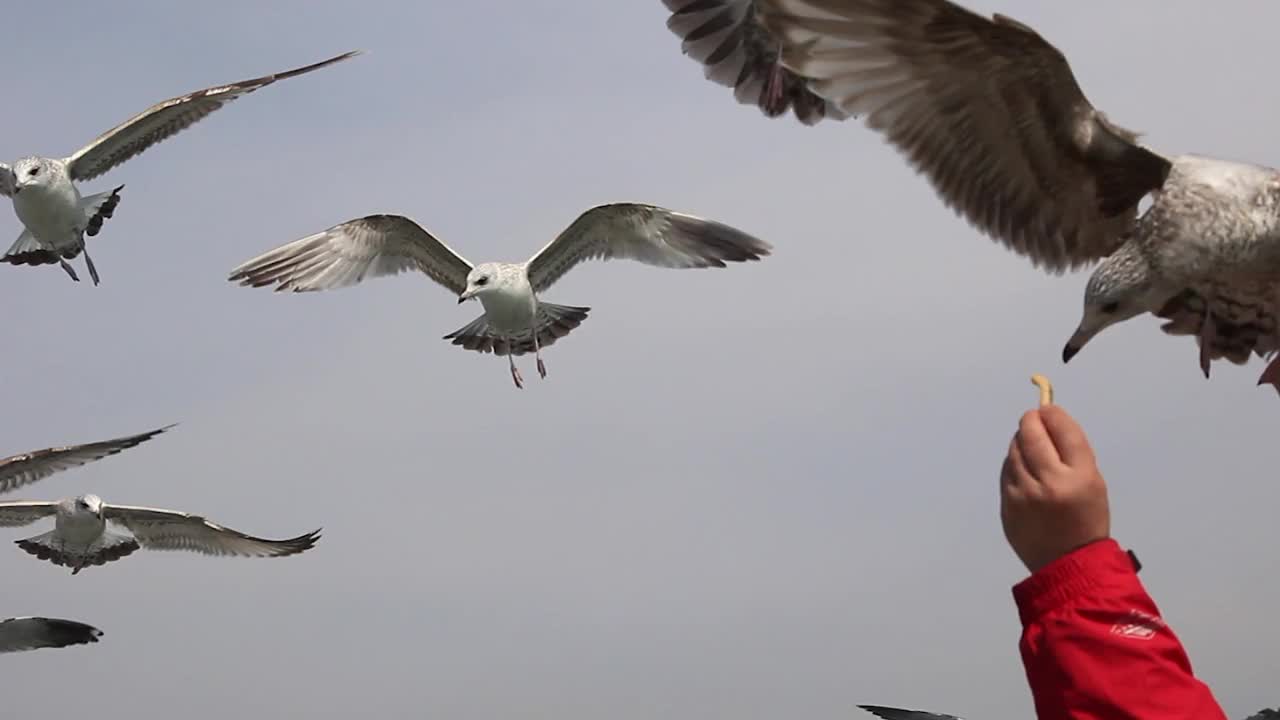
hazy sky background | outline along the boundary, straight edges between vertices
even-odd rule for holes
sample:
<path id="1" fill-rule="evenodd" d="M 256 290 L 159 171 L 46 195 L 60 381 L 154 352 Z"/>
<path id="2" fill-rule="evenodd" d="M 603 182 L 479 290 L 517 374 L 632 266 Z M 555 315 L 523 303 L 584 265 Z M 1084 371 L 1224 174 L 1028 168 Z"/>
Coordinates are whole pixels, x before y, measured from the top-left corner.
<path id="1" fill-rule="evenodd" d="M 277 716 L 482 719 L 857 718 L 859 701 L 923 708 L 984 720 L 1031 718 L 1010 586 L 1025 576 L 998 527 L 997 470 L 1020 413 L 1036 402 L 1029 374 L 1044 371 L 1095 441 L 1111 491 L 1114 535 L 1144 560 L 1143 579 L 1231 718 L 1277 703 L 1276 528 L 1279 397 L 1253 384 L 1263 365 L 1217 366 L 1205 382 L 1192 339 L 1164 337 L 1151 317 L 1110 329 L 1064 368 L 1059 351 L 1079 319 L 1085 274 L 1049 278 L 959 221 L 881 138 L 854 121 L 807 128 L 739 105 L 681 52 L 661 2 L 331 3 L 226 0 L 216 3 L 17 4 L 8 8 L 3 158 L 68 154 L 117 122 L 175 93 L 294 67 L 358 47 L 367 55 L 246 97 L 85 187 L 93 193 L 126 183 L 119 209 L 90 247 L 104 284 L 71 283 L 58 268 L 0 268 L 0 298 L 9 310 L 0 454 L 113 437 L 181 421 L 176 430 L 126 453 L 4 497 L 46 499 L 93 491 L 110 501 L 190 510 L 245 532 L 280 538 L 324 526 L 315 550 L 279 561 L 144 552 L 76 576 L 8 545 L 48 524 L 3 533 L 0 615 L 62 615 L 105 630 L 99 646 L 0 657 L 7 714 L 24 717 L 210 718 Z M 590 319 L 547 352 L 547 380 L 523 357 L 526 390 L 515 390 L 502 359 L 466 352 L 439 339 L 479 313 L 420 275 L 407 275 L 322 294 L 285 295 L 228 284 L 230 268 L 273 246 L 374 211 L 413 216 L 472 260 L 523 260 L 589 206 L 620 199 L 649 202 L 731 223 L 776 245 L 766 261 L 714 271 L 668 271 L 625 262 L 579 266 L 544 296 L 551 302 L 591 305 Z M 1007 0 L 969 5 L 1031 23 L 1067 54 L 1090 100 L 1159 149 L 1280 164 L 1280 89 L 1270 82 L 1279 9 L 1248 0 L 1055 3 Z M 6 246 L 21 228 L 6 206 L 0 225 Z"/>

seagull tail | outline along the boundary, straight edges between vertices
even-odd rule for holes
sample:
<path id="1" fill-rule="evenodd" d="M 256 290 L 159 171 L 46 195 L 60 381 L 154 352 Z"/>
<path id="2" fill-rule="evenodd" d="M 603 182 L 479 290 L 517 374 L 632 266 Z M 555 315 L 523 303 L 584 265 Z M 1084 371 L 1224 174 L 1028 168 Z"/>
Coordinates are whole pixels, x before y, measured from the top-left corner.
<path id="1" fill-rule="evenodd" d="M 100 231 L 104 221 L 111 218 L 120 200 L 120 192 L 125 186 L 121 185 L 111 191 L 92 195 L 82 198 L 79 203 L 79 208 L 82 214 L 84 233 L 91 237 L 96 236 Z"/>
<path id="2" fill-rule="evenodd" d="M 527 330 L 520 334 L 512 336 L 495 331 L 490 325 L 486 315 L 481 315 L 475 321 L 443 337 L 464 349 L 501 356 L 512 354 L 517 356 L 534 351 L 533 334 Z M 559 305 L 539 301 L 536 322 L 539 346 L 545 349 L 583 323 L 590 311 L 589 307 Z"/>

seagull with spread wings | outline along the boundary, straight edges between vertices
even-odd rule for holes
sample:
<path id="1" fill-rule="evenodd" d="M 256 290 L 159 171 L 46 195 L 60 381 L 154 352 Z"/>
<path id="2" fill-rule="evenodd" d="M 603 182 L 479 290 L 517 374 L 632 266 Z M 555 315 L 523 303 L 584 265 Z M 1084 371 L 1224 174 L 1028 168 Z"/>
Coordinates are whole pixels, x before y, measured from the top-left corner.
<path id="1" fill-rule="evenodd" d="M 484 314 L 469 324 L 443 337 L 465 349 L 508 357 L 511 375 L 518 389 L 524 384 L 513 357 L 533 351 L 540 377 L 547 377 L 540 350 L 566 335 L 584 320 L 591 308 L 544 303 L 538 296 L 575 265 L 588 259 L 628 259 L 668 269 L 723 267 L 729 262 L 753 261 L 770 254 L 771 246 L 739 230 L 717 222 L 646 204 L 619 203 L 597 206 L 586 211 L 524 264 L 491 262 L 474 266 L 411 219 L 397 215 L 374 215 L 352 220 L 284 245 L 241 264 L 228 278 L 245 286 L 259 287 L 275 284 L 275 291 L 318 291 L 355 285 L 367 277 L 392 275 L 411 269 L 420 271 L 457 295 L 459 304 L 474 298 L 484 306 Z"/>
<path id="2" fill-rule="evenodd" d="M 47 448 L 0 459 L 0 494 L 7 493 L 56 473 L 102 459 L 138 445 L 174 427 L 171 425 L 139 434 L 102 441 L 70 446 Z"/>
<path id="3" fill-rule="evenodd" d="M 56 501 L 18 501 L 0 502 L 0 527 L 16 527 L 29 525 L 51 515 L 55 517 L 54 530 L 15 542 L 20 548 L 40 559 L 71 568 L 73 576 L 86 567 L 101 565 L 124 557 L 141 548 L 153 550 L 184 550 L 213 556 L 282 557 L 301 553 L 313 547 L 319 538 L 319 529 L 296 537 L 280 540 L 262 539 L 213 523 L 200 516 L 177 511 L 142 507 L 106 504 L 97 495 L 88 494 Z M 121 528 L 124 532 L 108 528 L 108 523 Z"/>
<path id="4" fill-rule="evenodd" d="M 858 705 L 859 708 L 885 720 L 963 720 L 960 716 L 874 705 Z M 1280 711 L 1268 709 L 1264 709 L 1253 715 L 1249 716 L 1246 720 L 1267 720 L 1280 719 Z"/>
<path id="5" fill-rule="evenodd" d="M 848 116 L 838 106 L 814 93 L 805 84 L 806 79 L 780 64 L 779 43 L 758 20 L 757 0 L 662 0 L 670 13 L 666 26 L 680 38 L 683 52 L 703 66 L 705 77 L 716 83 L 733 89 L 735 98 L 742 104 L 757 106 L 766 117 L 777 117 L 791 110 L 799 121 L 806 125 L 814 125 L 824 119 L 843 120 Z"/>
<path id="6" fill-rule="evenodd" d="M 1113 123 L 1087 100 L 1064 54 L 1029 26 L 998 13 L 988 19 L 946 0 L 756 0 L 758 19 L 780 46 L 781 65 L 807 80 L 808 89 L 850 114 L 861 116 L 925 176 L 943 202 L 975 227 L 1046 272 L 1057 274 L 1097 263 L 1086 286 L 1082 319 L 1061 352 L 1066 363 L 1105 328 L 1148 312 L 1165 319 L 1165 333 L 1196 336 L 1205 377 L 1214 359 L 1244 364 L 1255 354 L 1264 358 L 1280 352 L 1280 173 L 1271 168 L 1193 155 L 1167 157 L 1139 144 L 1138 134 Z M 1280 388 L 1280 357 L 1276 357 L 1258 379 Z M 1153 203 L 1140 217 L 1137 206 L 1147 196 Z"/>
<path id="7" fill-rule="evenodd" d="M 20 159 L 11 167 L 0 162 L 0 194 L 11 198 L 16 214 L 25 228 L 1 261 L 15 265 L 59 264 L 72 280 L 80 280 L 68 261 L 84 253 L 85 262 L 95 286 L 100 279 L 85 247 L 84 235 L 97 236 L 105 220 L 111 218 L 119 202 L 122 184 L 110 191 L 82 197 L 76 184 L 96 178 L 158 143 L 186 129 L 236 99 L 282 79 L 299 76 L 360 54 L 355 50 L 308 66 L 253 79 L 207 88 L 162 101 L 103 134 L 68 158 L 58 159 L 34 156 Z"/>
<path id="8" fill-rule="evenodd" d="M 70 620 L 42 617 L 15 617 L 0 620 L 0 653 L 20 652 L 46 648 L 60 648 L 75 645 L 96 643 L 103 633 L 99 629 L 84 623 Z"/>

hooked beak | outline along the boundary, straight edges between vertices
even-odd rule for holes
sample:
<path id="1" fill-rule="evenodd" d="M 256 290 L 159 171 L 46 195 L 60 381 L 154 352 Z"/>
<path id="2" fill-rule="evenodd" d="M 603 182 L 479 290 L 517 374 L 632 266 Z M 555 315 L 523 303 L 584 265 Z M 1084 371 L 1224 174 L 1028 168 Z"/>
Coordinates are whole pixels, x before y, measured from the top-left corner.
<path id="1" fill-rule="evenodd" d="M 1095 333 L 1079 327 L 1067 342 L 1062 351 L 1062 357 L 1064 364 L 1069 362 L 1091 339 Z"/>
<path id="2" fill-rule="evenodd" d="M 473 293 L 469 290 L 467 290 L 460 294 L 458 300 L 458 304 L 461 304 L 473 297 Z"/>

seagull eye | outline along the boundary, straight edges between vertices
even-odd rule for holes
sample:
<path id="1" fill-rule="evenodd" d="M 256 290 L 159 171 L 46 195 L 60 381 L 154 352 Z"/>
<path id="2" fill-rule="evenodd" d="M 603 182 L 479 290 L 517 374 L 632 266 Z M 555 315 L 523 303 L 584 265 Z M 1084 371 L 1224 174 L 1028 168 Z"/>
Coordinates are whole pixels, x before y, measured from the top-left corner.
<path id="1" fill-rule="evenodd" d="M 33 177 L 39 174 L 39 167 L 33 167 L 28 171 L 27 175 Z"/>
<path id="2" fill-rule="evenodd" d="M 1119 302 L 1109 302 L 1101 306 L 1100 311 L 1105 314 L 1113 314 L 1118 311 L 1119 307 Z"/>
<path id="3" fill-rule="evenodd" d="M 486 285 L 488 281 L 488 277 L 481 277 L 477 279 L 476 284 L 480 286 Z"/>

